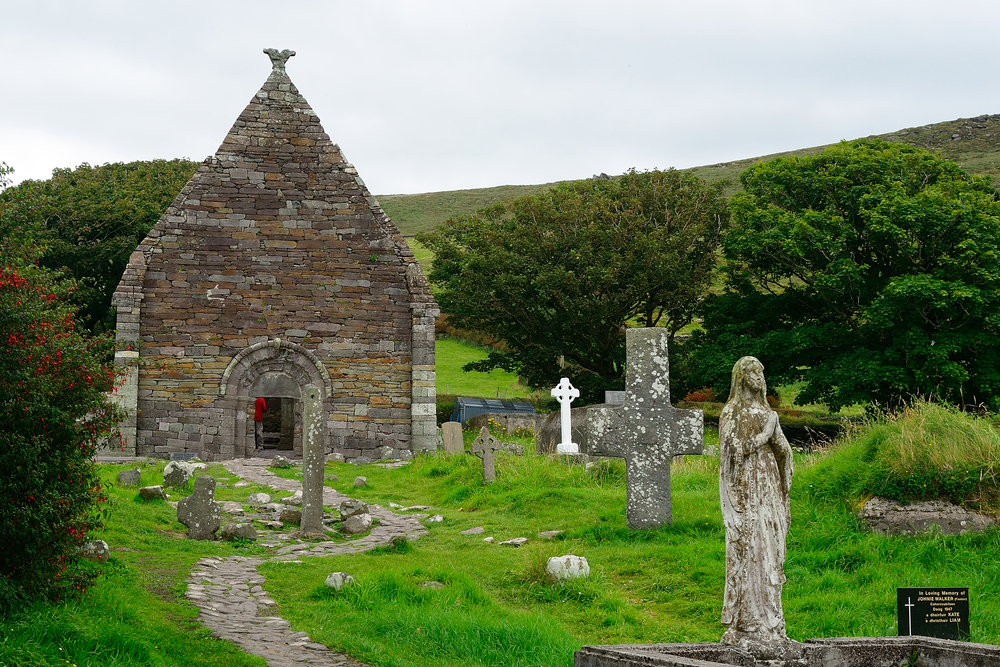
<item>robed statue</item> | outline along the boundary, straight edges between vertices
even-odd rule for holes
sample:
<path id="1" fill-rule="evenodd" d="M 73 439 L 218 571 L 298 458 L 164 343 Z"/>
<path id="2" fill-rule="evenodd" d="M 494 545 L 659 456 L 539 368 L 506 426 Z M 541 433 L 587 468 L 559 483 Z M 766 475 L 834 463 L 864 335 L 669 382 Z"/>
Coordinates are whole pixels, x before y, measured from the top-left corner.
<path id="1" fill-rule="evenodd" d="M 720 495 L 726 534 L 726 576 L 722 622 L 728 628 L 721 641 L 745 649 L 756 657 L 765 659 L 779 657 L 788 645 L 781 599 L 785 577 L 783 569 L 790 518 L 789 494 L 792 477 L 792 451 L 779 425 L 778 416 L 767 403 L 763 366 L 755 357 L 742 357 L 733 368 L 730 396 L 719 418 L 720 456 Z"/>

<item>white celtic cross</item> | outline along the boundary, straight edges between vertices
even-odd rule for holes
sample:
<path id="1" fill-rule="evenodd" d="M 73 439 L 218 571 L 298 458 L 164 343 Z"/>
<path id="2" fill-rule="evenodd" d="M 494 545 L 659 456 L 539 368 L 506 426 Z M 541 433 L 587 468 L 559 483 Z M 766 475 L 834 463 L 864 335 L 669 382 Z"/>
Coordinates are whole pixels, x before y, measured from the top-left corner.
<path id="1" fill-rule="evenodd" d="M 579 390 L 572 386 L 568 378 L 563 377 L 558 385 L 551 390 L 551 395 L 559 402 L 561 409 L 561 441 L 557 446 L 557 453 L 562 454 L 579 454 L 579 444 L 572 442 L 571 407 L 572 401 L 580 396 Z"/>

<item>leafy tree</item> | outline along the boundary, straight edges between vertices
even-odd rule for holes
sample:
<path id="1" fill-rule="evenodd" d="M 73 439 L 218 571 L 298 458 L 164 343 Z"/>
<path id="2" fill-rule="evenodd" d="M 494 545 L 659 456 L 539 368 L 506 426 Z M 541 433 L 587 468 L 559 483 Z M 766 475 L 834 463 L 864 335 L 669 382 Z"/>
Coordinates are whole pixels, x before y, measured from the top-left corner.
<path id="1" fill-rule="evenodd" d="M 123 415 L 110 405 L 106 392 L 114 389 L 114 368 L 106 362 L 115 345 L 109 335 L 93 338 L 76 329 L 73 307 L 67 302 L 75 284 L 34 263 L 43 253 L 32 234 L 38 230 L 7 214 L 12 205 L 0 202 L 0 419 L 0 591 L 0 614 L 19 597 L 62 597 L 82 590 L 94 574 L 79 562 L 78 551 L 88 532 L 98 525 L 97 505 L 103 498 L 92 460 L 99 439 L 109 436 Z"/>
<path id="2" fill-rule="evenodd" d="M 440 288 L 437 298 L 451 325 L 487 332 L 503 344 L 483 362 L 467 365 L 465 370 L 487 370 L 498 367 L 519 373 L 531 387 L 551 387 L 563 376 L 570 377 L 587 403 L 603 399 L 603 390 L 622 387 L 624 370 L 624 332 L 626 325 L 664 326 L 672 335 L 692 320 L 694 308 L 707 290 L 715 272 L 717 237 L 728 216 L 720 186 L 707 186 L 694 176 L 672 170 L 641 172 L 633 170 L 614 180 L 593 179 L 559 185 L 547 192 L 487 207 L 470 216 L 451 219 L 434 232 L 418 237 L 436 253 L 430 281 Z"/>
<path id="3" fill-rule="evenodd" d="M 116 163 L 93 167 L 85 163 L 74 169 L 55 169 L 51 179 L 43 181 L 27 180 L 0 193 L 0 204 L 8 203 L 8 214 L 24 225 L 40 225 L 40 238 L 47 247 L 41 261 L 43 267 L 64 268 L 77 280 L 78 288 L 71 299 L 80 307 L 79 315 L 88 329 L 98 332 L 115 327 L 111 298 L 131 254 L 197 168 L 197 163 L 181 160 L 157 160 L 148 162 Z"/>
<path id="4" fill-rule="evenodd" d="M 826 401 L 833 410 L 855 403 L 897 404 L 915 396 L 934 396 L 957 403 L 981 402 L 1000 407 L 1000 204 L 998 194 L 987 179 L 973 176 L 925 149 L 875 140 L 844 142 L 812 157 L 779 158 L 753 166 L 740 176 L 745 190 L 731 199 L 732 224 L 721 241 L 727 264 L 727 291 L 708 303 L 695 362 L 703 381 L 725 394 L 733 362 L 746 353 L 761 358 L 773 384 L 805 380 L 799 403 Z"/>

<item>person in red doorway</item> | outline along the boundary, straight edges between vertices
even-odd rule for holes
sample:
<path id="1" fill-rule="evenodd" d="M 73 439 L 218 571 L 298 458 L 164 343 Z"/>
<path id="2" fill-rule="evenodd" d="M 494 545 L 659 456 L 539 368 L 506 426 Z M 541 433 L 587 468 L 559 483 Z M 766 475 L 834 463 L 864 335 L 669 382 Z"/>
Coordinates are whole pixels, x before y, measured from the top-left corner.
<path id="1" fill-rule="evenodd" d="M 255 423 L 255 451 L 259 452 L 263 450 L 263 415 L 267 410 L 264 397 L 257 397 L 255 403 L 254 421 Z"/>

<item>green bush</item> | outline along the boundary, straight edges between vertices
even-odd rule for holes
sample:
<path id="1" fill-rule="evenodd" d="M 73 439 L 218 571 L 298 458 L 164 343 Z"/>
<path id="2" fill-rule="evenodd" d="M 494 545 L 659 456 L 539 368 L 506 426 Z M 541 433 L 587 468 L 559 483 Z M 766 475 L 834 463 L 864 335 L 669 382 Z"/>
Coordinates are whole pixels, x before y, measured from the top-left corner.
<path id="1" fill-rule="evenodd" d="M 120 411 L 111 406 L 106 393 L 114 390 L 115 372 L 109 361 L 115 344 L 109 336 L 95 338 L 80 334 L 67 298 L 75 287 L 34 264 L 40 254 L 29 233 L 12 220 L 0 204 L 0 380 L 0 527 L 0 572 L 5 582 L 0 588 L 0 611 L 8 611 L 20 597 L 61 597 L 83 590 L 96 573 L 79 559 L 78 552 L 88 532 L 100 524 L 96 506 L 104 498 L 92 461 L 97 445 L 121 419 Z"/>
<path id="2" fill-rule="evenodd" d="M 915 403 L 912 407 L 871 421 L 850 438 L 834 447 L 824 459 L 798 476 L 798 484 L 804 484 L 816 496 L 858 503 L 875 494 L 904 502 L 944 498 L 956 503 L 966 503 L 986 509 L 995 508 L 1000 497 L 1000 434 L 987 420 L 934 403 Z"/>

